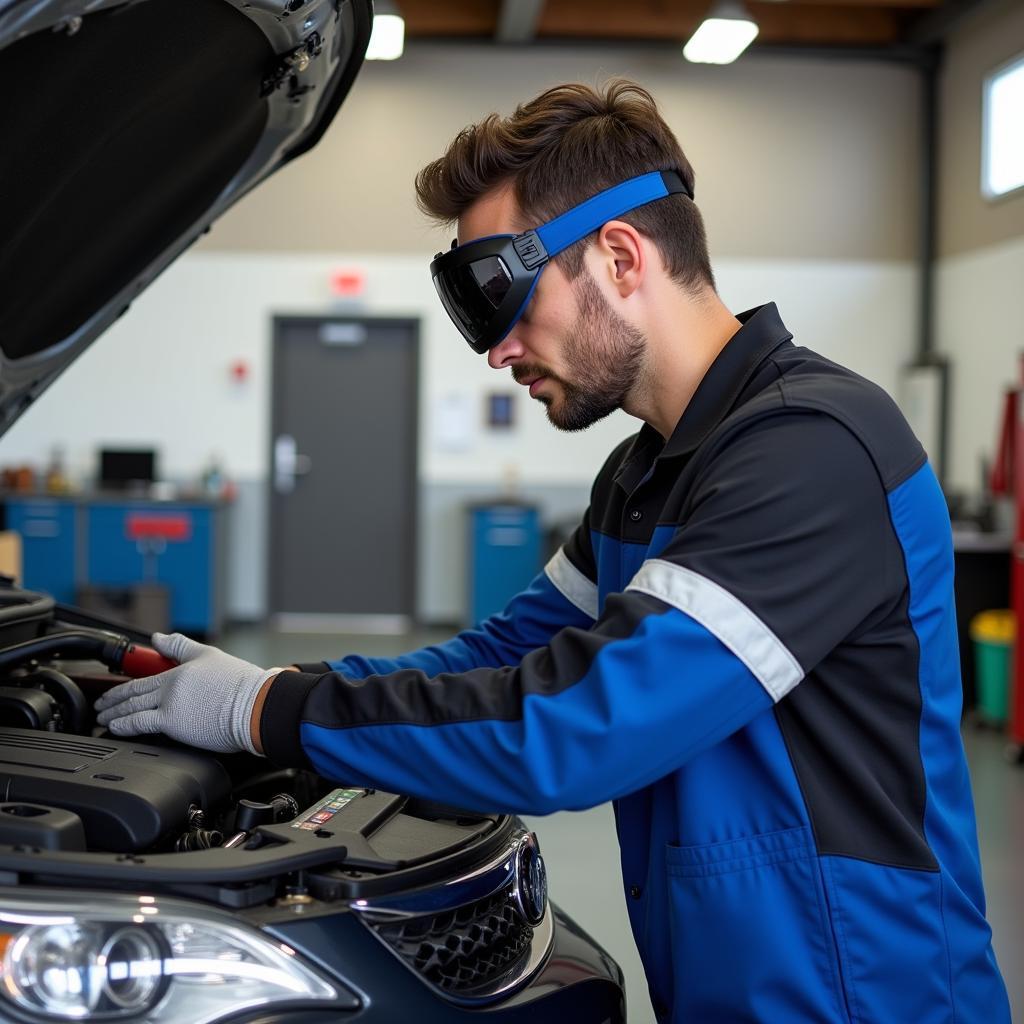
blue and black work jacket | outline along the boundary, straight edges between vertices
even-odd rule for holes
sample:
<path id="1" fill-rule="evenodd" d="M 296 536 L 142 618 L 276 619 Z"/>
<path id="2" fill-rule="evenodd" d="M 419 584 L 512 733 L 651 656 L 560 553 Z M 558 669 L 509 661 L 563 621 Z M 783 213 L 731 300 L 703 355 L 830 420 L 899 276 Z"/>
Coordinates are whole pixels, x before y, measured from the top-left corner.
<path id="1" fill-rule="evenodd" d="M 614 801 L 628 911 L 659 1019 L 700 1024 L 817 1022 L 1007 1024 L 1010 1013 L 986 921 L 973 804 L 959 729 L 962 697 L 954 611 L 951 531 L 943 495 L 920 445 L 888 395 L 857 375 L 793 343 L 773 304 L 739 316 L 743 326 L 713 363 L 667 443 L 648 426 L 615 449 L 596 480 L 582 525 L 530 586 L 500 614 L 446 643 L 392 659 L 351 657 L 284 673 L 270 689 L 261 719 L 268 756 L 333 778 L 477 809 L 539 814 Z"/>

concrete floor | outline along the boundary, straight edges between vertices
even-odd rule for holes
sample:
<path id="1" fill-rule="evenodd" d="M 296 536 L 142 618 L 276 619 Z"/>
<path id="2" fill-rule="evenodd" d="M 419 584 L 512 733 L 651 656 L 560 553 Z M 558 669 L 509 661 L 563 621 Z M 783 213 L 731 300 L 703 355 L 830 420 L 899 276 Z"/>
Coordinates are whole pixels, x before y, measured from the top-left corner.
<path id="1" fill-rule="evenodd" d="M 581 813 L 562 813 L 526 821 L 538 833 L 547 864 L 552 896 L 618 961 L 626 976 L 630 1024 L 654 1024 L 643 971 L 629 931 L 619 873 L 618 850 L 609 804 Z M 1012 767 L 1003 759 L 1004 739 L 995 733 L 967 728 L 965 738 L 974 791 L 990 923 L 993 929 L 996 953 L 1010 992 L 1014 1020 L 1024 1021 L 1024 767 Z M 286 634 L 248 627 L 230 630 L 219 642 L 224 649 L 266 667 L 348 654 L 390 655 L 447 639 L 449 634 L 421 630 L 401 637 Z"/>

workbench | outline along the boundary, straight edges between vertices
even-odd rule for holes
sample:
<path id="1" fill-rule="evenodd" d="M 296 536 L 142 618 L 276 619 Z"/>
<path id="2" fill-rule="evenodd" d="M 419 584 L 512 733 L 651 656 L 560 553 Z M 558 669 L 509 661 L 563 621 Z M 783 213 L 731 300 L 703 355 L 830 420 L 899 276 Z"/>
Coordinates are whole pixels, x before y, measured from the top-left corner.
<path id="1" fill-rule="evenodd" d="M 953 533 L 956 611 L 965 712 L 971 711 L 975 705 L 975 676 L 973 644 L 969 634 L 970 621 L 980 612 L 990 609 L 1010 607 L 1010 556 L 1013 536 L 1007 532 L 986 532 L 954 524 Z"/>

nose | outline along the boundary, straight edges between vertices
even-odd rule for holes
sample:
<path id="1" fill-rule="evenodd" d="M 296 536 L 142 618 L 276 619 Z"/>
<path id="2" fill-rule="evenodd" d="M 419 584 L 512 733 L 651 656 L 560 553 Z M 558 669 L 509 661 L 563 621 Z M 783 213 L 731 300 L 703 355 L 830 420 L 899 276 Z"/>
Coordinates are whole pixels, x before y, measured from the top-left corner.
<path id="1" fill-rule="evenodd" d="M 521 359 L 525 352 L 525 348 L 517 336 L 517 332 L 514 328 L 504 339 L 488 351 L 488 362 L 490 367 L 496 369 L 504 368 L 516 360 Z"/>

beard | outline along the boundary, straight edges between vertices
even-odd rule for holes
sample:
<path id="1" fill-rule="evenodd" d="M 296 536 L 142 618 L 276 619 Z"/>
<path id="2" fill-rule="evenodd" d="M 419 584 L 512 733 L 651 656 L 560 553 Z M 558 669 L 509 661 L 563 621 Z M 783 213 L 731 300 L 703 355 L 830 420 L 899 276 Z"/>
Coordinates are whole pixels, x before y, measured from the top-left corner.
<path id="1" fill-rule="evenodd" d="M 643 334 L 614 312 L 589 274 L 585 270 L 574 286 L 580 313 L 564 344 L 565 376 L 557 376 L 542 366 L 521 364 L 513 368 L 512 375 L 516 382 L 543 375 L 560 385 L 561 397 L 540 396 L 552 425 L 563 431 L 582 431 L 620 408 L 636 386 L 642 374 L 646 340 Z"/>

